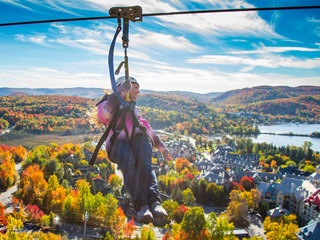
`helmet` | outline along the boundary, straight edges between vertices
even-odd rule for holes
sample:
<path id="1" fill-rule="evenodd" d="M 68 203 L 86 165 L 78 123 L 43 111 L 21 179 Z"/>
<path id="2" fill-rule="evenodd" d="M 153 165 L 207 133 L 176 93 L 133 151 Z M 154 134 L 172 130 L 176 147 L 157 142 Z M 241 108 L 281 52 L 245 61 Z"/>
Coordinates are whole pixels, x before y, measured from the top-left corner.
<path id="1" fill-rule="evenodd" d="M 119 77 L 116 82 L 117 87 L 119 87 L 125 80 L 126 79 L 125 76 L 121 76 L 123 77 Z M 138 81 L 134 78 L 133 77 L 129 77 L 129 78 L 131 81 L 131 83 L 135 83 L 139 85 Z"/>

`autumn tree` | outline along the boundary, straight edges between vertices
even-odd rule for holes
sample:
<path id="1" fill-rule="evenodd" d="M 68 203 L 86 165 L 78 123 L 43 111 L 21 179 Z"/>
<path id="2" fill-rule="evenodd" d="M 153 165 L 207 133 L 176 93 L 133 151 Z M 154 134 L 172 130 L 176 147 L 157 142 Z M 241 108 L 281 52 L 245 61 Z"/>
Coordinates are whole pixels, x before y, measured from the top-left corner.
<path id="1" fill-rule="evenodd" d="M 173 219 L 173 216 L 174 212 L 179 206 L 178 202 L 174 201 L 171 198 L 170 200 L 164 201 L 162 204 L 162 206 L 166 211 L 168 215 L 166 221 L 169 222 Z"/>
<path id="2" fill-rule="evenodd" d="M 187 189 L 182 192 L 183 196 L 183 202 L 186 206 L 190 206 L 194 204 L 195 198 L 191 190 L 192 189 L 187 188 L 189 189 Z"/>
<path id="3" fill-rule="evenodd" d="M 190 162 L 185 158 L 177 158 L 175 161 L 175 170 L 180 174 L 184 169 L 189 168 L 191 167 Z"/>
<path id="4" fill-rule="evenodd" d="M 112 188 L 114 192 L 119 191 L 120 191 L 122 184 L 122 178 L 114 174 L 110 175 L 110 176 L 108 180 L 108 184 L 109 183 L 111 188 Z"/>
<path id="5" fill-rule="evenodd" d="M 234 227 L 233 223 L 229 223 L 228 221 L 228 217 L 225 215 L 220 215 L 218 219 L 216 215 L 214 212 L 211 212 L 208 216 L 208 223 L 207 228 L 209 233 L 210 239 L 216 240 L 233 239 L 234 235 L 233 233 Z"/>
<path id="6" fill-rule="evenodd" d="M 253 188 L 255 187 L 255 182 L 253 178 L 252 177 L 251 175 L 249 179 L 247 176 L 243 176 L 240 181 L 240 186 L 241 186 L 245 189 L 243 190 L 249 191 Z"/>
<path id="7" fill-rule="evenodd" d="M 7 224 L 8 217 L 7 216 L 5 213 L 5 207 L 1 202 L 0 204 L 0 223 L 2 226 L 6 226 Z"/>
<path id="8" fill-rule="evenodd" d="M 182 231 L 193 235 L 190 237 L 194 238 L 196 236 L 200 235 L 200 234 L 204 227 L 205 228 L 207 223 L 206 220 L 203 208 L 201 207 L 193 207 L 188 211 L 186 212 L 181 224 L 181 229 Z"/>
<path id="9" fill-rule="evenodd" d="M 33 165 L 28 167 L 23 171 L 21 175 L 21 179 L 19 183 L 19 193 L 20 199 L 23 199 L 23 201 L 32 204 L 36 204 L 40 206 L 42 206 L 43 198 L 46 191 L 48 185 L 44 178 L 44 173 L 40 170 L 38 165 Z"/>
<path id="10" fill-rule="evenodd" d="M 42 210 L 40 210 L 38 206 L 34 205 L 32 205 L 28 204 L 26 208 L 27 218 L 28 220 L 33 222 L 36 223 L 41 223 L 41 219 L 43 215 L 44 215 Z"/>
<path id="11" fill-rule="evenodd" d="M 174 219 L 177 223 L 181 223 L 184 217 L 186 212 L 190 210 L 185 206 L 183 205 L 179 206 L 174 212 L 173 217 L 173 221 Z"/>
<path id="12" fill-rule="evenodd" d="M 227 208 L 227 214 L 229 218 L 229 220 L 235 223 L 235 226 L 239 226 L 243 224 L 248 213 L 248 209 L 247 202 L 246 198 L 242 192 L 238 190 L 233 190 L 230 194 L 230 200 L 229 205 Z"/>

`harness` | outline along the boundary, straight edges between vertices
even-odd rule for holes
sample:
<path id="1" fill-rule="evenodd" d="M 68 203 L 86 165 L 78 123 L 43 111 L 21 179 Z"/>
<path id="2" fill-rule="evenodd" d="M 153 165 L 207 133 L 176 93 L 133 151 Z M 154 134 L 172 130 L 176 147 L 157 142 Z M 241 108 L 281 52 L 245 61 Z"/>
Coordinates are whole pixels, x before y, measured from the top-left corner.
<path id="1" fill-rule="evenodd" d="M 111 142 L 110 148 L 108 152 L 109 161 L 114 162 L 113 158 L 112 157 L 113 150 L 118 137 L 121 131 L 124 130 L 129 141 L 132 146 L 134 140 L 136 127 L 138 127 L 141 132 L 146 136 L 151 143 L 152 143 L 152 141 L 147 133 L 147 128 L 141 124 L 136 115 L 134 111 L 136 105 L 136 101 L 130 101 L 128 106 L 124 108 L 122 108 L 120 104 L 120 106 L 115 113 L 113 118 L 109 125 L 97 144 L 93 154 L 89 163 L 91 165 L 93 165 L 95 161 L 99 151 L 101 147 L 106 140 L 109 135 L 111 129 L 113 131 L 113 135 L 111 136 L 109 141 Z M 131 114 L 133 124 L 132 129 L 131 137 L 129 138 L 128 130 L 127 130 L 125 122 L 126 122 L 126 116 L 129 111 Z M 119 124 L 117 124 L 119 119 L 121 119 L 120 120 Z"/>

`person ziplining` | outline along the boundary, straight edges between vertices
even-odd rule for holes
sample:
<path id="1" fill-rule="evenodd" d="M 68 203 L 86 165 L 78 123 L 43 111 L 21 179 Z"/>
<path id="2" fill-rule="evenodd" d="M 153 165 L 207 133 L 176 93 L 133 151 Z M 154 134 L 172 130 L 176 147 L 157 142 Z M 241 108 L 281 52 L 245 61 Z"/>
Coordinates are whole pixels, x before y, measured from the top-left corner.
<path id="1" fill-rule="evenodd" d="M 109 72 L 113 91 L 109 96 L 108 92 L 97 105 L 98 107 L 91 113 L 92 122 L 99 124 L 103 123 L 107 128 L 100 140 L 91 158 L 90 165 L 93 165 L 101 145 L 106 141 L 106 150 L 110 160 L 118 165 L 123 174 L 125 186 L 132 199 L 134 207 L 137 212 L 137 220 L 141 222 L 149 222 L 156 218 L 162 218 L 167 216 L 165 209 L 161 206 L 156 176 L 155 172 L 151 165 L 153 146 L 162 152 L 164 159 L 168 161 L 172 160 L 171 154 L 159 138 L 146 120 L 142 118 L 139 109 L 135 104 L 138 98 L 140 85 L 136 79 L 129 76 L 129 69 L 127 51 L 129 40 L 128 36 L 129 24 L 129 20 L 134 21 L 142 21 L 142 9 L 138 6 L 125 8 L 110 8 L 109 14 L 118 16 L 118 27 L 110 47 L 109 56 Z M 125 67 L 125 76 L 119 78 L 115 81 L 113 65 L 113 54 L 115 42 L 118 35 L 121 30 L 121 18 L 123 18 L 123 32 L 122 43 L 125 54 L 124 61 L 121 62 L 116 72 L 118 74 L 122 65 Z"/>

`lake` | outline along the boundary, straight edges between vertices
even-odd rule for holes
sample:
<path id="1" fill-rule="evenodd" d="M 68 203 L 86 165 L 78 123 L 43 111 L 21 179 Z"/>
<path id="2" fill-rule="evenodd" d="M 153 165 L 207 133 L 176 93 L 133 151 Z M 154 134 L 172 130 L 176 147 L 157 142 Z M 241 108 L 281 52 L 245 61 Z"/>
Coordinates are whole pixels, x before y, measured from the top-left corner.
<path id="1" fill-rule="evenodd" d="M 273 135 L 265 134 L 260 134 L 254 137 L 251 137 L 254 143 L 260 143 L 264 142 L 268 143 L 272 143 L 277 146 L 294 145 L 298 147 L 303 145 L 304 141 L 310 141 L 313 145 L 311 148 L 316 151 L 320 151 L 320 139 L 306 137 L 294 136 Z M 316 131 L 320 132 L 320 124 L 279 124 L 281 125 L 258 126 L 261 133 L 287 133 L 291 132 L 295 134 L 309 134 Z"/>

